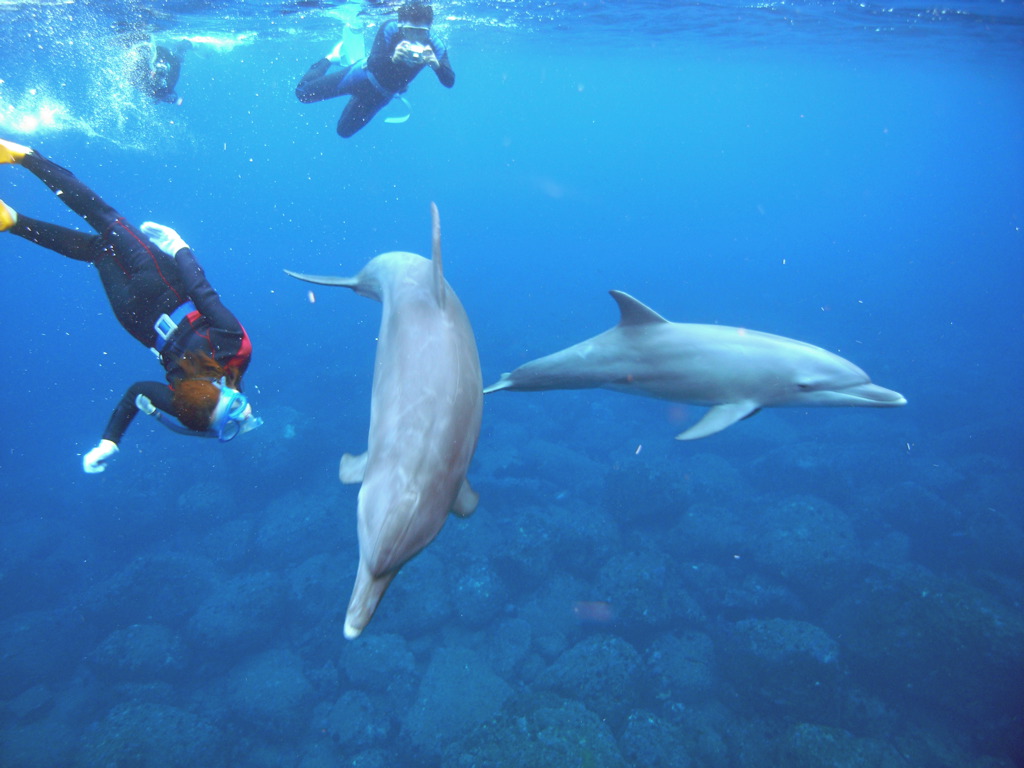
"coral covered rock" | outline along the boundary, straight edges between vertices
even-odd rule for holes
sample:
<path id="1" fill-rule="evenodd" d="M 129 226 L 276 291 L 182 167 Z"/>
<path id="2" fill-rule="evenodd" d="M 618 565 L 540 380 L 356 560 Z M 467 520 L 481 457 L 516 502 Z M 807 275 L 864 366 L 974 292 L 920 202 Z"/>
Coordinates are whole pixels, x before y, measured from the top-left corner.
<path id="1" fill-rule="evenodd" d="M 228 652 L 235 654 L 261 648 L 268 642 L 281 620 L 286 597 L 285 587 L 281 577 L 269 572 L 243 573 L 225 582 L 219 582 L 188 623 L 186 635 L 189 642 L 205 652 Z"/>
<path id="2" fill-rule="evenodd" d="M 760 709 L 799 718 L 818 719 L 834 711 L 838 695 L 837 689 L 841 671 L 839 664 L 839 646 L 822 628 L 803 621 L 776 619 L 765 620 L 749 619 L 734 623 L 725 637 L 722 654 L 730 659 L 721 669 L 744 696 Z"/>
<path id="3" fill-rule="evenodd" d="M 631 702 L 636 695 L 642 672 L 642 660 L 635 648 L 623 639 L 616 636 L 600 634 L 588 637 L 563 653 L 551 666 L 540 682 L 563 696 L 579 700 L 589 709 L 615 724 L 624 720 Z"/>
<path id="4" fill-rule="evenodd" d="M 227 704 L 241 727 L 257 733 L 268 733 L 284 738 L 294 737 L 308 725 L 313 689 L 303 673 L 301 659 L 292 652 L 278 649 L 245 660 L 232 670 L 227 679 Z"/>
<path id="5" fill-rule="evenodd" d="M 405 732 L 416 747 L 429 753 L 440 754 L 447 745 L 460 738 L 470 729 L 496 715 L 512 693 L 511 687 L 494 673 L 475 652 L 456 647 L 437 649 L 421 682 L 418 698 L 407 716 L 404 727 Z"/>
<path id="6" fill-rule="evenodd" d="M 75 763 L 76 768 L 105 768 L 109 766 L 131 766 L 135 768 L 216 768 L 226 765 L 225 740 L 219 729 L 199 716 L 175 707 L 161 704 L 125 703 L 114 706 L 96 730 L 87 732 Z"/>
<path id="7" fill-rule="evenodd" d="M 89 657 L 89 662 L 116 680 L 141 681 L 156 679 L 166 679 L 179 674 L 186 666 L 186 651 L 178 636 L 162 625 L 146 624 L 137 624 L 112 632 Z"/>
<path id="8" fill-rule="evenodd" d="M 542 701 L 536 708 L 524 714 L 506 714 L 480 725 L 467 736 L 444 752 L 441 768 L 507 768 L 511 766 L 522 768 L 623 768 L 626 764 L 608 726 L 602 719 L 578 702 L 554 700 Z"/>

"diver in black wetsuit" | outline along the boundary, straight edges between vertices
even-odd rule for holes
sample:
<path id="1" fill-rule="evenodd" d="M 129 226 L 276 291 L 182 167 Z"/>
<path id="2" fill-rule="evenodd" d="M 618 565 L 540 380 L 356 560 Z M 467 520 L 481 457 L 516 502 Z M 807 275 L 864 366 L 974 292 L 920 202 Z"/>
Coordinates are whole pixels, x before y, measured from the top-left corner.
<path id="1" fill-rule="evenodd" d="M 430 29 L 433 19 L 432 7 L 417 0 L 410 0 L 399 8 L 397 22 L 389 19 L 377 32 L 369 56 L 329 75 L 328 68 L 341 59 L 341 43 L 323 59 L 313 64 L 296 87 L 296 97 L 305 104 L 347 95 L 352 97 L 344 109 L 337 125 L 337 133 L 344 138 L 352 136 L 363 127 L 397 94 L 404 93 L 411 82 L 425 66 L 433 69 L 442 85 L 451 89 L 456 78 L 445 46 L 432 35 Z"/>
<path id="2" fill-rule="evenodd" d="M 175 91 L 180 75 L 185 53 L 193 47 L 189 39 L 181 39 L 172 50 L 160 44 L 154 47 L 147 45 L 143 50 L 139 68 L 139 82 L 141 89 L 150 95 L 154 101 L 173 104 L 180 104 L 181 100 Z"/>
<path id="3" fill-rule="evenodd" d="M 102 472 L 136 413 L 142 409 L 175 431 L 226 440 L 260 425 L 241 390 L 241 378 L 249 364 L 252 348 L 246 331 L 213 290 L 190 248 L 173 229 L 148 221 L 136 229 L 67 170 L 27 147 L 0 139 L 0 164 L 18 163 L 33 173 L 99 234 L 88 234 L 20 215 L 0 200 L 0 232 L 7 231 L 73 259 L 95 265 L 118 322 L 135 338 L 158 355 L 170 386 L 154 381 L 137 382 L 129 388 L 113 412 L 100 443 L 83 457 L 83 467 L 87 473 Z"/>

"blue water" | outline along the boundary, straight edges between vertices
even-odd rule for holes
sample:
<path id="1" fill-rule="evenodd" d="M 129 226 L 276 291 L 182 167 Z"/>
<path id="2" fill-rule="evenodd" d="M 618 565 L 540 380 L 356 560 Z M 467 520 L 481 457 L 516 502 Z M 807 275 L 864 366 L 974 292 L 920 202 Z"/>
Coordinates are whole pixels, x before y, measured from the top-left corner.
<path id="1" fill-rule="evenodd" d="M 95 444 L 117 399 L 132 381 L 162 377 L 153 358 L 117 326 L 92 271 L 15 237 L 0 236 L 6 324 L 0 349 L 5 448 L 0 461 L 0 766 L 342 765 L 1010 766 L 1024 763 L 1024 541 L 1021 382 L 1024 369 L 1024 3 L 743 3 L 708 4 L 593 2 L 437 6 L 458 82 L 449 92 L 425 71 L 410 87 L 411 119 L 398 126 L 377 119 L 348 141 L 333 132 L 344 100 L 301 105 L 292 93 L 299 76 L 332 46 L 349 7 L 166 3 L 158 5 L 0 3 L 0 137 L 27 144 L 72 170 L 134 223 L 152 219 L 178 229 L 254 342 L 246 387 L 266 426 L 228 445 L 178 438 L 139 417 L 104 475 L 83 475 L 80 456 Z M 771 409 L 700 442 L 673 441 L 701 409 L 600 391 L 491 394 L 470 479 L 482 497 L 475 516 L 450 522 L 426 552 L 402 570 L 362 638 L 347 643 L 340 632 L 357 560 L 354 488 L 337 484 L 338 456 L 364 450 L 379 305 L 344 291 L 297 284 L 281 270 L 350 275 L 384 250 L 429 251 L 431 200 L 441 209 L 446 276 L 468 309 L 486 379 L 610 328 L 618 317 L 606 290 L 626 290 L 671 320 L 744 326 L 805 340 L 839 353 L 909 400 L 903 409 Z M 126 82 L 125 32 L 214 38 L 188 53 L 179 85 L 182 105 L 151 104 Z M 82 224 L 27 171 L 0 167 L 0 198 L 24 214 L 74 227 Z M 376 23 L 389 11 L 372 6 L 362 18 Z"/>

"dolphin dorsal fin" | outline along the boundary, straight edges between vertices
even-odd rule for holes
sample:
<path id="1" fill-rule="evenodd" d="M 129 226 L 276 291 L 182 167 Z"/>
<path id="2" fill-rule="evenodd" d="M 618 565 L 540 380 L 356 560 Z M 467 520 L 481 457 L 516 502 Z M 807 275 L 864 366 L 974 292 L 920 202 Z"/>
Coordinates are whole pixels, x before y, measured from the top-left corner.
<path id="1" fill-rule="evenodd" d="M 631 326 L 655 323 L 665 323 L 670 322 L 650 308 L 627 293 L 611 289 L 609 293 L 619 306 L 621 318 L 618 326 Z"/>
<path id="2" fill-rule="evenodd" d="M 439 212 L 435 203 L 431 202 L 432 228 L 432 259 L 435 295 L 439 307 L 444 311 L 446 302 L 446 294 L 441 249 L 441 236 Z"/>

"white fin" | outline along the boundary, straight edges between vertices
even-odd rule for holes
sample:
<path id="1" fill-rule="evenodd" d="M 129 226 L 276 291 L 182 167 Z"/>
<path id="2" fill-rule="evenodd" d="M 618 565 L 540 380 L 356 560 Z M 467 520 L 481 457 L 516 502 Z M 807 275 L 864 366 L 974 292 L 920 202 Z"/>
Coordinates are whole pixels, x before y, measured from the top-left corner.
<path id="1" fill-rule="evenodd" d="M 284 272 L 289 275 L 303 281 L 323 285 L 356 288 L 359 284 L 358 277 L 346 277 L 320 276 L 298 273 L 285 269 Z"/>
<path id="2" fill-rule="evenodd" d="M 506 372 L 501 374 L 500 380 L 484 388 L 482 393 L 486 394 L 515 386 L 511 378 L 511 374 Z"/>
<path id="3" fill-rule="evenodd" d="M 353 19 L 351 22 L 346 22 L 342 29 L 342 39 L 343 43 L 341 52 L 342 58 L 341 64 L 344 66 L 360 61 L 365 57 L 365 42 L 362 25 Z"/>
<path id="4" fill-rule="evenodd" d="M 452 512 L 458 516 L 464 518 L 470 516 L 475 510 L 478 504 L 479 496 L 470 486 L 468 480 L 464 480 L 460 488 L 453 505 Z"/>
<path id="5" fill-rule="evenodd" d="M 618 305 L 621 315 L 619 326 L 631 326 L 655 323 L 665 323 L 670 322 L 647 306 L 630 295 L 620 291 L 613 290 L 609 292 Z"/>
<path id="6" fill-rule="evenodd" d="M 344 484 L 360 483 L 363 481 L 367 462 L 367 452 L 357 456 L 346 453 L 341 458 L 339 470 L 339 479 Z"/>
<path id="7" fill-rule="evenodd" d="M 432 259 L 434 279 L 435 294 L 439 307 L 444 311 L 446 303 L 446 288 L 444 276 L 441 249 L 441 232 L 439 214 L 436 204 L 431 202 L 432 226 Z"/>
<path id="8" fill-rule="evenodd" d="M 761 408 L 758 403 L 751 401 L 742 401 L 712 406 L 697 423 L 682 433 L 676 436 L 676 440 L 691 440 L 705 437 L 721 431 L 735 423 L 756 413 Z"/>

